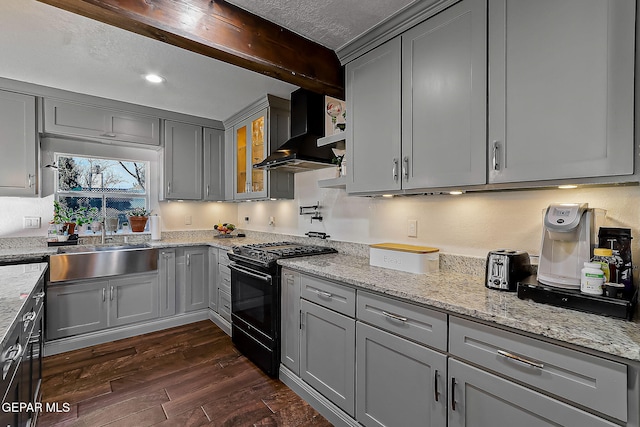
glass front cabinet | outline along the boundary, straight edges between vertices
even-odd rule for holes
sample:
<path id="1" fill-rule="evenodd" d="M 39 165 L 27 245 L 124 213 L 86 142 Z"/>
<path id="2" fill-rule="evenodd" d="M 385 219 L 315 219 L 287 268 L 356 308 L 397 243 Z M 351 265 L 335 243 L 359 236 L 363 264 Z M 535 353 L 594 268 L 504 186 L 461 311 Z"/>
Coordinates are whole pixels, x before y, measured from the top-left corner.
<path id="1" fill-rule="evenodd" d="M 254 169 L 253 165 L 260 163 L 288 139 L 289 135 L 289 100 L 267 95 L 231 118 L 225 122 L 225 128 L 232 131 L 234 147 L 232 163 L 234 167 L 233 192 L 235 200 L 256 200 L 273 198 L 284 199 L 292 199 L 294 195 L 293 182 L 293 174 L 275 170 L 271 171 L 260 169 Z"/>

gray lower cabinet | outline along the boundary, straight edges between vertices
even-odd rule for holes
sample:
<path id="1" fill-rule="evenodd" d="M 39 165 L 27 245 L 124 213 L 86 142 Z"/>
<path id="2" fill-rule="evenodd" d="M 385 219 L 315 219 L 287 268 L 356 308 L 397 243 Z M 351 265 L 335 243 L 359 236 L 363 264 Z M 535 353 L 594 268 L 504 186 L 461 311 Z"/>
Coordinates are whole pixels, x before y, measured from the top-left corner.
<path id="1" fill-rule="evenodd" d="M 231 297 L 229 293 L 220 289 L 218 290 L 219 312 L 220 316 L 225 320 L 230 323 L 232 322 L 231 315 Z"/>
<path id="2" fill-rule="evenodd" d="M 158 273 L 159 279 L 159 315 L 160 317 L 176 315 L 176 254 L 174 249 L 163 249 L 159 251 Z"/>
<path id="3" fill-rule="evenodd" d="M 594 415 L 490 373 L 454 359 L 449 359 L 448 369 L 449 375 L 448 382 L 451 386 L 449 400 L 448 427 L 478 426 L 497 426 L 516 425 L 523 427 L 561 426 L 566 427 L 612 427 L 618 425 Z"/>
<path id="4" fill-rule="evenodd" d="M 307 383 L 351 416 L 355 416 L 355 320 L 351 318 L 306 300 L 302 299 L 300 303 L 302 322 L 300 338 L 301 342 L 300 351 L 300 377 Z"/>
<path id="5" fill-rule="evenodd" d="M 356 336 L 356 420 L 366 426 L 390 427 L 399 426 L 445 426 L 447 414 L 447 396 L 446 355 L 363 323 L 357 321 Z"/>
<path id="6" fill-rule="evenodd" d="M 37 194 L 37 152 L 36 123 L 36 97 L 7 91 L 0 91 L 0 148 L 3 154 L 0 158 L 0 196 L 33 196 Z"/>
<path id="7" fill-rule="evenodd" d="M 209 308 L 215 312 L 218 312 L 218 289 L 219 277 L 218 268 L 219 250 L 216 248 L 209 248 L 208 253 L 209 258 L 208 262 L 209 267 L 208 271 L 209 277 L 208 283 L 209 291 Z"/>
<path id="8" fill-rule="evenodd" d="M 158 278 L 157 274 L 143 276 L 118 278 L 109 281 L 109 326 L 119 326 L 157 318 L 159 314 L 158 295 Z"/>
<path id="9" fill-rule="evenodd" d="M 159 314 L 158 301 L 158 277 L 156 273 L 116 277 L 112 279 L 84 280 L 61 285 L 49 286 L 47 290 L 46 335 L 48 340 L 52 340 L 95 331 L 114 326 L 119 326 L 157 318 Z"/>
<path id="10" fill-rule="evenodd" d="M 77 137 L 105 139 L 117 141 L 128 142 L 158 146 L 160 142 L 160 118 L 130 112 L 114 110 L 98 106 L 88 105 L 59 99 L 45 98 L 44 103 L 44 132 L 48 134 L 61 135 L 68 135 Z"/>
<path id="11" fill-rule="evenodd" d="M 185 265 L 184 272 L 184 293 L 185 297 L 184 304 L 184 312 L 209 308 L 209 291 L 208 258 L 209 260 L 208 248 L 204 247 L 197 247 L 195 248 L 186 248 L 184 251 L 184 261 Z"/>
<path id="12" fill-rule="evenodd" d="M 283 269 L 281 275 L 281 363 L 297 375 L 300 375 L 300 301 L 301 289 L 300 285 L 301 277 L 300 273 L 285 269 Z"/>

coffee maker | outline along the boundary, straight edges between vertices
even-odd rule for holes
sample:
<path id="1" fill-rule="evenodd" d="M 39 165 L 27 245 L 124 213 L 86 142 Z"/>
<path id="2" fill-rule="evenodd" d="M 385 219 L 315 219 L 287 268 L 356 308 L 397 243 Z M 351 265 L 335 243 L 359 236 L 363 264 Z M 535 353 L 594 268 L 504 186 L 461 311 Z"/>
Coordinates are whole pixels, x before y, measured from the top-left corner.
<path id="1" fill-rule="evenodd" d="M 569 289 L 580 289 L 581 270 L 584 263 L 589 261 L 597 242 L 597 230 L 604 221 L 604 210 L 589 208 L 587 203 L 579 204 L 551 204 L 546 210 L 544 215 L 541 248 L 537 279 L 540 283 L 550 286 Z"/>

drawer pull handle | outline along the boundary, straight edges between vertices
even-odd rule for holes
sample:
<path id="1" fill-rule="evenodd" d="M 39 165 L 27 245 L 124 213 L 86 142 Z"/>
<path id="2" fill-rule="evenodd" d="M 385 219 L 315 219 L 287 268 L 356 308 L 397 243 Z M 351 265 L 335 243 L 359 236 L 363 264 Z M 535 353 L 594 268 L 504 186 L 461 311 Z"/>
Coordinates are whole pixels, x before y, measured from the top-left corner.
<path id="1" fill-rule="evenodd" d="M 435 370 L 434 377 L 434 396 L 436 403 L 437 401 L 438 403 L 440 394 L 438 390 L 438 380 L 439 376 L 438 374 L 438 370 Z"/>
<path id="2" fill-rule="evenodd" d="M 395 314 L 384 311 L 382 311 L 382 314 L 387 317 L 403 322 L 406 322 L 408 319 L 406 317 L 402 317 Z"/>
<path id="3" fill-rule="evenodd" d="M 544 368 L 544 364 L 526 359 L 522 357 L 506 351 L 502 350 L 498 350 L 497 353 L 502 356 L 508 358 L 535 368 L 542 369 Z"/>
<path id="4" fill-rule="evenodd" d="M 316 291 L 317 295 L 327 298 L 332 298 L 333 295 L 330 293 L 318 290 Z"/>
<path id="5" fill-rule="evenodd" d="M 455 387 L 456 381 L 454 377 L 452 377 L 451 380 L 451 410 L 454 411 L 456 410 L 455 391 Z"/>

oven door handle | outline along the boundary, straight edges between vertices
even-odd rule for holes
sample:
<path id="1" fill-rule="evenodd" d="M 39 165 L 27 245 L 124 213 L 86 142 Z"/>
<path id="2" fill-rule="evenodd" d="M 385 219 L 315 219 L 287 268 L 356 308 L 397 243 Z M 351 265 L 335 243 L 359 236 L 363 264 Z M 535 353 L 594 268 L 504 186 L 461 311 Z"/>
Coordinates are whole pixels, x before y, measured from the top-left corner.
<path id="1" fill-rule="evenodd" d="M 254 278 L 267 282 L 271 283 L 272 279 L 271 275 L 257 273 L 252 270 L 245 268 L 239 266 L 235 264 L 230 264 L 229 267 L 231 270 L 235 270 L 237 272 L 241 274 L 245 274 Z"/>

